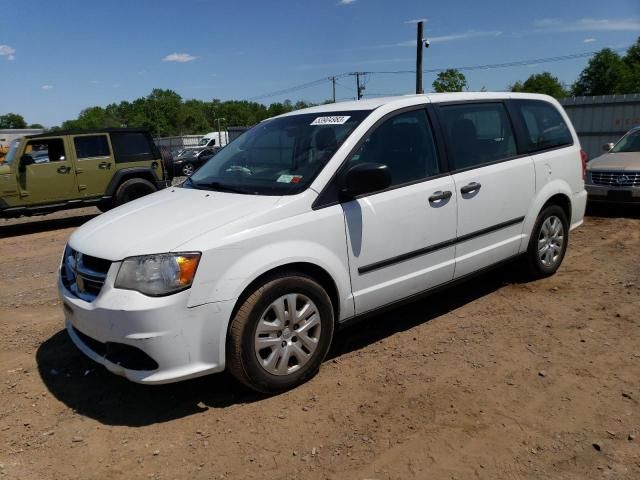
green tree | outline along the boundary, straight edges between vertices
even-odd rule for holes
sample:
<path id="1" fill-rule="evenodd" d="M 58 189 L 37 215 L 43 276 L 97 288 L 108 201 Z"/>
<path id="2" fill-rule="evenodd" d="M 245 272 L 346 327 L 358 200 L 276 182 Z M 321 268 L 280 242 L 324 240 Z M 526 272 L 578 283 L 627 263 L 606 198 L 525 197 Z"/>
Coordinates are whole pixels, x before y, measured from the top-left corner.
<path id="1" fill-rule="evenodd" d="M 587 65 L 572 88 L 573 95 L 578 96 L 583 96 L 606 95 L 620 93 L 624 93 L 621 81 L 625 76 L 627 72 L 627 67 L 623 61 L 619 54 L 608 48 L 605 48 L 594 55 L 589 61 Z"/>
<path id="2" fill-rule="evenodd" d="M 28 125 L 27 129 L 28 128 L 33 129 L 44 129 L 44 126 L 42 124 L 36 123 L 35 123 Z"/>
<path id="3" fill-rule="evenodd" d="M 24 119 L 21 115 L 13 113 L 8 113 L 0 116 L 0 128 L 7 129 L 23 129 L 27 127 L 27 125 Z"/>
<path id="4" fill-rule="evenodd" d="M 462 92 L 467 86 L 467 81 L 465 75 L 456 69 L 448 69 L 439 73 L 432 85 L 435 91 L 440 93 L 443 92 Z"/>
<path id="5" fill-rule="evenodd" d="M 620 82 L 620 87 L 621 93 L 640 93 L 640 38 L 638 38 L 634 44 L 628 50 L 623 58 L 623 62 L 626 67 Z"/>
<path id="6" fill-rule="evenodd" d="M 540 93 L 552 96 L 556 98 L 563 98 L 569 95 L 557 77 L 548 72 L 545 72 L 540 74 L 533 74 L 524 82 L 519 81 L 511 86 L 511 91 L 516 92 Z"/>

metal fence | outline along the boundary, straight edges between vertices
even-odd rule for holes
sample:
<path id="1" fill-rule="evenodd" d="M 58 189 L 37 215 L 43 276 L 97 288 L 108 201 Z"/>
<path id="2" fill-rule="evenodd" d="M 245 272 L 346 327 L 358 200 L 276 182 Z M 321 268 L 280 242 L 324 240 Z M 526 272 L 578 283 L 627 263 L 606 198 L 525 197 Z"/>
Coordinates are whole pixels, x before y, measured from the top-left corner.
<path id="1" fill-rule="evenodd" d="M 629 129 L 640 124 L 640 93 L 631 95 L 615 95 L 565 98 L 560 101 L 571 120 L 578 134 L 582 148 L 587 152 L 589 160 L 602 154 L 602 146 L 610 142 L 617 142 Z"/>
<path id="2" fill-rule="evenodd" d="M 163 137 L 159 137 L 154 139 L 156 146 L 161 147 L 168 147 L 174 157 L 178 150 L 180 150 L 186 147 L 193 147 L 197 146 L 199 142 L 205 135 L 184 135 L 186 136 Z"/>

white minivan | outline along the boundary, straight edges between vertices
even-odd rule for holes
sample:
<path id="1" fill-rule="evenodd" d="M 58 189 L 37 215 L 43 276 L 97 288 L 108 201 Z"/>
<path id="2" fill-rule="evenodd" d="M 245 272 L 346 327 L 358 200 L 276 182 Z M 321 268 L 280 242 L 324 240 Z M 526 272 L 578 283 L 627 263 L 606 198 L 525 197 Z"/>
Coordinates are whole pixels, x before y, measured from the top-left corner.
<path id="1" fill-rule="evenodd" d="M 63 255 L 58 284 L 70 337 L 81 351 L 113 372 L 136 382 L 152 384 L 172 382 L 228 369 L 239 381 L 260 392 L 280 392 L 306 381 L 317 372 L 328 351 L 337 326 L 460 280 L 518 256 L 533 278 L 553 275 L 563 261 L 570 230 L 582 224 L 587 196 L 584 187 L 585 158 L 575 132 L 561 106 L 552 97 L 530 94 L 498 93 L 452 93 L 385 98 L 316 106 L 263 121 L 224 148 L 182 185 L 152 194 L 95 218 L 73 233 Z"/>

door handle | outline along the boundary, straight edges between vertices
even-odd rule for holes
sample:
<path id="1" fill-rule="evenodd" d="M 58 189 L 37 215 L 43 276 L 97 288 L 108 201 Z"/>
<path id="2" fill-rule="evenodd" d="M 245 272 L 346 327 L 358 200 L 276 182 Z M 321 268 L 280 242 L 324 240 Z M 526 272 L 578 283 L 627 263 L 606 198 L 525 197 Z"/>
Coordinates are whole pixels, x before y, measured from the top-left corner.
<path id="1" fill-rule="evenodd" d="M 97 166 L 101 169 L 110 169 L 111 165 L 111 163 L 109 162 L 102 162 Z"/>
<path id="2" fill-rule="evenodd" d="M 462 194 L 466 194 L 474 192 L 479 191 L 481 187 L 481 184 L 476 182 L 472 182 L 467 185 L 461 188 L 461 190 L 460 190 Z"/>
<path id="3" fill-rule="evenodd" d="M 444 200 L 448 200 L 452 196 L 452 192 L 450 191 L 436 191 L 428 198 L 429 202 L 435 202 Z"/>
<path id="4" fill-rule="evenodd" d="M 63 166 L 58 167 L 57 172 L 61 174 L 65 174 L 70 172 L 71 171 L 71 167 L 68 167 L 63 165 Z"/>

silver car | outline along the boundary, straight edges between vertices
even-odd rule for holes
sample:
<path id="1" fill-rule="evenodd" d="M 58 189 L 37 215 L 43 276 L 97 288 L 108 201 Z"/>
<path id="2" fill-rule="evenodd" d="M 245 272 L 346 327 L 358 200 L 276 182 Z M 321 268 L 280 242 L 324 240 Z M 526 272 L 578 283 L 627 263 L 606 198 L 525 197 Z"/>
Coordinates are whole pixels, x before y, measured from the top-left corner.
<path id="1" fill-rule="evenodd" d="M 606 153 L 588 162 L 585 183 L 585 187 L 588 193 L 589 202 L 613 202 L 623 203 L 640 202 L 640 125 L 627 132 L 616 144 L 608 144 L 603 147 Z"/>

